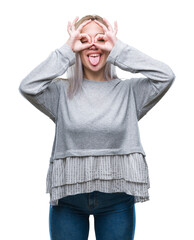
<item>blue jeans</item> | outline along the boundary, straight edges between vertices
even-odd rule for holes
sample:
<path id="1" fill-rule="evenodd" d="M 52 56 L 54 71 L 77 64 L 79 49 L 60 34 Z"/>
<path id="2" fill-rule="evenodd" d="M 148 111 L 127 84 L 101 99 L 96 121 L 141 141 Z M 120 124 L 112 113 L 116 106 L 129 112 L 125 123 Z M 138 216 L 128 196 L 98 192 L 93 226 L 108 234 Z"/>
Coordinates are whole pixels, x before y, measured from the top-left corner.
<path id="1" fill-rule="evenodd" d="M 84 193 L 73 195 L 67 196 L 58 200 L 58 206 L 52 206 L 50 203 L 49 216 L 49 229 L 51 240 L 87 240 L 89 233 L 89 217 L 91 213 L 94 217 L 94 225 L 96 240 L 133 240 L 134 238 L 136 218 L 135 209 L 134 196 L 123 193 L 125 192 L 107 193 L 98 191 L 94 191 L 89 193 Z"/>

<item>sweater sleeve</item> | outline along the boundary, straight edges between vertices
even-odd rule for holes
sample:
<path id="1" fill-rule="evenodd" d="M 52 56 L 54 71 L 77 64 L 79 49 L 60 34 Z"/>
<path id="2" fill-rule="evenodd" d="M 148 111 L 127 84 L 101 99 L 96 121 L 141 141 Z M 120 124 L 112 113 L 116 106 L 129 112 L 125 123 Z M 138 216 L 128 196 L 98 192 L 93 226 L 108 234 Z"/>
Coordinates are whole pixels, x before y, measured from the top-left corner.
<path id="1" fill-rule="evenodd" d="M 107 59 L 107 61 L 117 66 L 123 70 L 128 71 L 132 73 L 141 73 L 146 77 L 134 78 L 127 80 L 132 90 L 135 100 L 138 121 L 160 100 L 172 85 L 176 77 L 171 68 L 166 64 L 149 56 L 137 49 L 125 43 L 120 40 L 117 40 Z"/>
<path id="2" fill-rule="evenodd" d="M 57 77 L 65 73 L 68 68 L 75 63 L 75 54 L 69 46 L 65 43 L 59 48 L 51 52 L 48 57 L 32 70 L 21 82 L 19 86 L 19 91 L 22 95 L 24 97 L 32 104 L 38 109 L 49 117 L 52 121 L 56 122 L 57 114 L 57 110 L 59 98 L 59 86 Z"/>

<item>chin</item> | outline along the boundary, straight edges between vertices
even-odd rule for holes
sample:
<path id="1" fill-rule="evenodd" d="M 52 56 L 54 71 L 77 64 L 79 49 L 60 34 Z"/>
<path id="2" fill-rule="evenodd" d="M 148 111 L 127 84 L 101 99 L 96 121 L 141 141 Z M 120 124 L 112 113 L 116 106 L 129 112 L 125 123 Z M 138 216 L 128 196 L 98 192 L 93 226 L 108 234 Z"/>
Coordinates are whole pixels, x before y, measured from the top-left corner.
<path id="1" fill-rule="evenodd" d="M 100 64 L 95 66 L 89 65 L 86 67 L 94 71 L 98 71 L 102 69 L 104 66 L 105 65 Z"/>
<path id="2" fill-rule="evenodd" d="M 94 72 L 98 72 L 102 70 L 104 66 L 86 66 L 87 69 Z"/>

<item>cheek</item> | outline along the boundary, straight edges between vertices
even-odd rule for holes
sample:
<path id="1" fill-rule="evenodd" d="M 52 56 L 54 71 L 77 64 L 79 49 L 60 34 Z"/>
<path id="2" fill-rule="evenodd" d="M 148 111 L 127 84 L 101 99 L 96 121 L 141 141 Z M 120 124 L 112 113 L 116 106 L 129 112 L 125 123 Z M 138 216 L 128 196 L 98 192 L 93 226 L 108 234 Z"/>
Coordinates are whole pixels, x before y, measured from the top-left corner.
<path id="1" fill-rule="evenodd" d="M 86 59 L 85 61 L 84 54 L 80 53 L 80 58 L 83 65 L 85 65 Z"/>
<path id="2" fill-rule="evenodd" d="M 104 53 L 103 55 L 103 59 L 105 62 L 108 57 L 109 53 Z"/>
<path id="3" fill-rule="evenodd" d="M 87 57 L 84 52 L 80 52 L 80 57 L 82 62 L 85 62 L 86 57 Z"/>

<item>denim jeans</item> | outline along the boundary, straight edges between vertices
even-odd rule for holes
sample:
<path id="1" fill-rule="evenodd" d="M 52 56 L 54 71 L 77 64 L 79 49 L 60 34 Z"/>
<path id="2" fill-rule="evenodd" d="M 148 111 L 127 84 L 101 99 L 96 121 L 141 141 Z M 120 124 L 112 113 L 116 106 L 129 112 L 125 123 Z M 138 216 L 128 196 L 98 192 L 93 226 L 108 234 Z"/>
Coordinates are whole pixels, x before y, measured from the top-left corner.
<path id="1" fill-rule="evenodd" d="M 133 240 L 134 238 L 136 219 L 134 197 L 123 192 L 109 193 L 102 192 L 98 191 L 94 191 L 89 193 L 84 193 L 73 195 L 68 196 L 61 198 L 58 202 L 58 206 L 52 206 L 50 203 L 49 210 L 49 228 L 50 236 L 51 240 L 87 240 L 89 233 L 89 217 L 91 213 L 94 217 L 94 225 L 96 240 Z"/>

